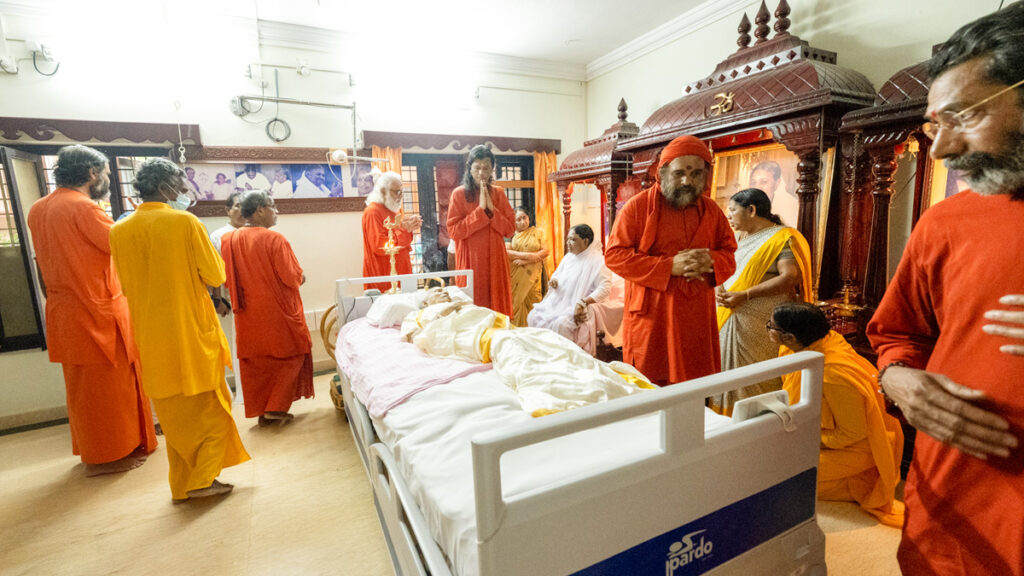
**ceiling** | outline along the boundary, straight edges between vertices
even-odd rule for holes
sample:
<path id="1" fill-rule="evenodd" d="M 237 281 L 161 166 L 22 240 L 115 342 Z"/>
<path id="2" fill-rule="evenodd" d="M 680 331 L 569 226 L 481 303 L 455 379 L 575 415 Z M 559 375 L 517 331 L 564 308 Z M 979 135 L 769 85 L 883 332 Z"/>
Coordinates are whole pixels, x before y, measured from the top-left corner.
<path id="1" fill-rule="evenodd" d="M 253 18 L 335 30 L 364 38 L 367 42 L 464 50 L 516 57 L 585 65 L 697 7 L 704 0 L 635 0 L 629 3 L 618 0 L 400 0 L 371 1 L 334 0 L 250 0 Z"/>

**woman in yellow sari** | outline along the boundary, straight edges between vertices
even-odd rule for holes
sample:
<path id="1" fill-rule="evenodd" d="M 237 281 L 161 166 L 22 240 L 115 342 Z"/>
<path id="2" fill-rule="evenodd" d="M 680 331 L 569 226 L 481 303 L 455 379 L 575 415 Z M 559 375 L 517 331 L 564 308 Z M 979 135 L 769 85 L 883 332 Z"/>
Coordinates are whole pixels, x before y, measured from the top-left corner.
<path id="1" fill-rule="evenodd" d="M 783 225 L 780 218 L 771 212 L 771 201 L 761 189 L 749 188 L 736 193 L 730 200 L 727 213 L 730 225 L 737 231 L 736 272 L 716 289 L 717 312 L 723 371 L 778 357 L 778 346 L 767 337 L 764 327 L 776 305 L 797 300 L 812 301 L 810 254 L 808 243 L 797 230 Z M 782 380 L 777 378 L 710 398 L 710 407 L 719 413 L 730 415 L 734 403 L 741 399 L 782 388 Z"/>
<path id="2" fill-rule="evenodd" d="M 821 443 L 817 483 L 819 500 L 858 502 L 862 508 L 888 526 L 901 527 L 904 519 L 904 505 L 894 497 L 896 486 L 899 481 L 904 438 L 899 421 L 886 412 L 884 400 L 876 383 L 877 370 L 874 365 L 856 353 L 841 335 L 832 330 L 823 312 L 811 303 L 787 303 L 776 308 L 766 326 L 769 339 L 780 348 L 780 357 L 806 350 L 824 354 L 824 366 L 821 408 Z M 784 386 L 792 405 L 799 401 L 801 393 L 801 372 L 783 376 Z"/>
<path id="3" fill-rule="evenodd" d="M 531 217 L 524 206 L 516 208 L 515 217 L 516 232 L 511 241 L 511 247 L 507 252 L 510 263 L 511 286 L 513 313 L 512 322 L 515 326 L 523 327 L 527 326 L 527 316 L 535 304 L 543 298 L 542 284 L 546 276 L 544 268 L 544 259 L 548 256 L 549 252 L 544 231 L 532 225 Z"/>

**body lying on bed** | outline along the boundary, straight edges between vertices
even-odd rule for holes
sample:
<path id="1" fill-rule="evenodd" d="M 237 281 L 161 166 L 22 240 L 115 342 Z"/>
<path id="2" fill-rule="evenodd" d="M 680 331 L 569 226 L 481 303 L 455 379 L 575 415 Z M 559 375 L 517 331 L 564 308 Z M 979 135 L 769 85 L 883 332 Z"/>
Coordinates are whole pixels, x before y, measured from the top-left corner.
<path id="1" fill-rule="evenodd" d="M 427 297 L 424 309 L 408 314 L 402 324 L 402 337 L 429 355 L 484 363 L 489 362 L 505 384 L 519 395 L 524 409 L 536 417 L 636 393 L 654 387 L 643 375 L 630 366 L 619 362 L 607 363 L 596 360 L 571 341 L 549 330 L 532 328 L 513 328 L 505 315 L 462 301 L 451 301 L 444 291 Z"/>

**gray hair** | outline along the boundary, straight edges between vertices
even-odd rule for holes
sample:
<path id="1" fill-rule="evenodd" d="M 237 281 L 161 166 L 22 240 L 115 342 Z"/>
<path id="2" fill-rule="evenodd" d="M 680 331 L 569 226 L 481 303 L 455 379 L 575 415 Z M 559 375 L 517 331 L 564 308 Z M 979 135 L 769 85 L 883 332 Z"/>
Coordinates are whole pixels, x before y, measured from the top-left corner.
<path id="1" fill-rule="evenodd" d="M 53 171 L 56 184 L 61 187 L 76 187 L 89 183 L 92 178 L 92 168 L 101 173 L 108 162 L 107 157 L 95 149 L 81 145 L 72 145 L 61 148 L 58 153 L 57 164 Z"/>
<path id="2" fill-rule="evenodd" d="M 1024 2 L 1016 2 L 1004 8 L 973 21 L 958 29 L 932 58 L 928 65 L 929 76 L 934 80 L 950 69 L 975 58 L 985 57 L 989 60 L 984 70 L 988 80 L 1008 86 L 1012 85 L 1021 80 L 1021 74 L 1024 69 Z M 1024 88 L 1018 88 L 1017 92 L 1022 105 L 1024 105 Z"/>
<path id="3" fill-rule="evenodd" d="M 270 206 L 271 202 L 269 194 L 263 190 L 258 189 L 245 192 L 242 197 L 239 204 L 242 217 L 249 219 L 261 208 L 266 206 Z"/>
<path id="4" fill-rule="evenodd" d="M 135 179 L 132 184 L 141 199 L 145 200 L 150 199 L 163 198 L 160 192 L 160 185 L 166 185 L 174 189 L 184 179 L 185 173 L 178 165 L 168 159 L 156 157 L 145 160 L 137 172 Z"/>

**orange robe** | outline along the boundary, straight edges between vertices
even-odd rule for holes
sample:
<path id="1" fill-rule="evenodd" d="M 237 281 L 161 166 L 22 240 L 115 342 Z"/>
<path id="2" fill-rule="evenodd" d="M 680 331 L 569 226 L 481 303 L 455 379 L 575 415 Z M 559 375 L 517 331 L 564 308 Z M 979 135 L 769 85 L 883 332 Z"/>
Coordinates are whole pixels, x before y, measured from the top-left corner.
<path id="1" fill-rule="evenodd" d="M 363 277 L 386 276 L 391 274 L 390 256 L 384 252 L 383 247 L 388 239 L 388 231 L 383 225 L 386 218 L 398 219 L 398 214 L 390 211 L 383 203 L 372 202 L 364 209 L 362 217 L 363 249 Z M 414 235 L 405 229 L 399 227 L 394 229 L 395 244 L 402 249 L 395 256 L 396 274 L 410 274 L 412 270 L 410 251 Z M 385 293 L 391 286 L 389 282 L 364 285 L 364 289 L 378 289 Z"/>
<path id="2" fill-rule="evenodd" d="M 885 411 L 884 400 L 878 391 L 875 378 L 877 371 L 873 365 L 855 352 L 842 336 L 833 331 L 810 345 L 805 350 L 822 353 L 825 357 L 821 412 L 821 445 L 818 475 L 818 498 L 822 500 L 855 501 L 865 510 L 887 525 L 899 527 L 903 524 L 903 504 L 895 500 L 895 488 L 900 479 L 899 467 L 903 449 L 903 434 L 898 420 Z M 795 404 L 800 399 L 801 373 L 797 372 L 783 376 L 783 388 L 789 393 L 790 403 Z M 779 356 L 791 355 L 794 351 L 782 346 Z"/>
<path id="3" fill-rule="evenodd" d="M 299 291 L 303 278 L 303 272 L 290 245 L 283 235 L 263 227 L 244 227 L 229 233 L 222 238 L 222 251 L 233 309 L 246 417 L 256 417 L 268 412 L 287 412 L 294 400 L 313 397 L 311 337 L 306 325 L 303 307 Z"/>
<path id="4" fill-rule="evenodd" d="M 450 235 L 456 244 L 456 269 L 473 269 L 473 298 L 476 305 L 486 307 L 508 316 L 512 315 L 510 268 L 504 241 L 515 233 L 514 214 L 502 187 L 490 186 L 490 200 L 495 209 L 489 217 L 477 202 L 467 203 L 464 186 L 457 188 L 452 192 L 448 214 L 447 227 Z"/>
<path id="5" fill-rule="evenodd" d="M 623 323 L 623 358 L 656 384 L 665 385 L 700 377 L 718 372 L 721 364 L 714 287 L 729 278 L 735 270 L 734 252 L 737 246 L 733 233 L 724 215 L 715 203 L 704 195 L 682 210 L 672 208 L 655 187 L 643 191 L 629 200 L 617 216 L 605 252 L 606 266 L 625 280 L 625 309 Z M 671 275 L 672 259 L 679 251 L 693 248 L 709 248 L 715 272 L 701 280 L 690 280 Z"/>
<path id="6" fill-rule="evenodd" d="M 128 307 L 110 257 L 109 232 L 113 223 L 97 204 L 78 191 L 61 188 L 38 201 L 32 207 L 28 219 L 39 267 L 47 288 L 46 315 L 47 343 L 50 360 L 63 365 L 73 452 L 89 465 L 111 462 L 129 455 L 140 445 L 148 455 L 157 445 L 149 402 L 142 389 L 138 353 L 134 343 Z"/>
<path id="7" fill-rule="evenodd" d="M 981 326 L 994 322 L 982 317 L 987 310 L 1008 310 L 1016 308 L 998 303 L 1003 295 L 1024 293 L 1024 268 L 1020 261 L 1024 246 L 1021 224 L 1024 220 L 1024 203 L 1007 195 L 983 196 L 966 190 L 927 209 L 913 230 L 896 272 L 868 327 L 867 335 L 879 356 L 879 367 L 898 361 L 945 376 L 964 386 L 984 392 L 987 398 L 980 406 L 1007 419 L 1011 433 L 1024 442 L 1024 357 L 1001 353 L 1000 346 L 1020 341 L 985 333 Z M 1007 458 L 991 455 L 983 461 L 920 432 L 916 437 L 912 462 L 905 486 L 906 520 L 898 555 L 901 571 L 907 576 L 996 574 L 1010 576 L 1024 576 L 1024 444 L 1018 445 Z"/>

